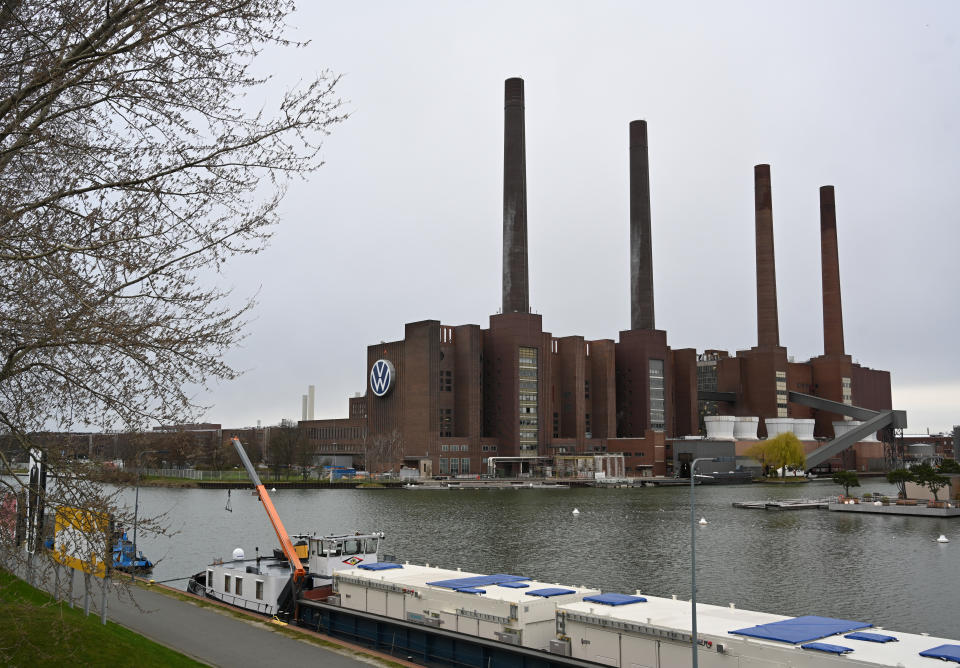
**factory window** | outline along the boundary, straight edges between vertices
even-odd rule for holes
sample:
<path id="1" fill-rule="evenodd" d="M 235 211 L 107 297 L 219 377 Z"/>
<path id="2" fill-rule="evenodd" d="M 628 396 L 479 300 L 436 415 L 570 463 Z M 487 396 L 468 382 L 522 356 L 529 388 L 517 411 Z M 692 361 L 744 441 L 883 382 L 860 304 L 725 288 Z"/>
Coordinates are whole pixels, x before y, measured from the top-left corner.
<path id="1" fill-rule="evenodd" d="M 439 458 L 439 472 L 441 475 L 449 473 L 448 464 L 448 458 Z"/>
<path id="2" fill-rule="evenodd" d="M 460 451 L 469 451 L 469 445 L 465 444 L 460 446 Z"/>
<path id="3" fill-rule="evenodd" d="M 782 371 L 775 371 L 777 409 L 777 417 L 788 417 L 789 412 L 788 407 L 786 383 L 786 372 Z"/>
<path id="4" fill-rule="evenodd" d="M 261 600 L 263 599 L 263 581 L 258 581 L 254 584 L 256 584 L 255 591 L 256 599 Z"/>
<path id="5" fill-rule="evenodd" d="M 664 369 L 664 360 L 650 359 L 648 368 L 649 376 L 650 402 L 649 409 L 650 427 L 655 430 L 664 430 L 665 426 L 665 392 Z"/>
<path id="6" fill-rule="evenodd" d="M 535 449 L 538 441 L 538 420 L 537 416 L 538 404 L 538 389 L 537 385 L 538 373 L 538 349 L 530 347 L 520 347 L 518 356 L 519 396 L 519 413 L 524 417 L 518 421 L 520 428 L 519 432 L 520 450 Z"/>
<path id="7" fill-rule="evenodd" d="M 458 475 L 460 471 L 459 470 L 459 466 L 460 460 L 457 458 L 450 458 L 449 463 L 449 469 L 450 467 L 449 473 L 452 475 Z"/>
<path id="8" fill-rule="evenodd" d="M 460 463 L 461 473 L 466 474 L 470 472 L 470 458 L 461 458 Z"/>
<path id="9" fill-rule="evenodd" d="M 449 450 L 449 445 L 443 444 L 445 445 L 441 445 L 441 451 L 443 451 L 445 452 Z"/>
<path id="10" fill-rule="evenodd" d="M 228 593 L 230 592 L 231 580 L 231 576 L 228 574 L 224 574 L 224 592 Z"/>
<path id="11" fill-rule="evenodd" d="M 717 364 L 715 360 L 711 361 L 698 361 L 697 370 L 697 385 L 698 391 L 717 391 Z"/>
<path id="12" fill-rule="evenodd" d="M 235 580 L 235 594 L 239 596 L 242 595 L 242 588 L 243 578 L 237 577 Z"/>

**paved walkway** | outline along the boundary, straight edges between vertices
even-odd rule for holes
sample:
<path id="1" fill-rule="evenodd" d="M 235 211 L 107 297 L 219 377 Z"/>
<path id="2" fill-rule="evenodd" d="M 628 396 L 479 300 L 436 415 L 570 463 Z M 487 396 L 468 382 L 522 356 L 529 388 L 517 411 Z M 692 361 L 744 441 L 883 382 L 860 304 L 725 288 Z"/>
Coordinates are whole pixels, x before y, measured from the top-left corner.
<path id="1" fill-rule="evenodd" d="M 196 605 L 157 591 L 133 587 L 133 601 L 129 594 L 127 583 L 114 582 L 108 594 L 107 618 L 152 640 L 207 664 L 217 666 L 262 668 L 268 665 L 319 665 L 332 668 L 354 668 L 365 665 L 381 665 L 374 656 L 356 657 L 347 648 L 341 653 L 270 630 L 267 620 L 260 617 L 242 619 L 216 608 Z M 76 607 L 83 608 L 83 575 L 62 567 L 60 592 L 66 592 L 66 571 L 74 573 L 73 602 Z M 100 615 L 101 581 L 91 577 L 90 615 Z M 47 571 L 44 578 L 48 591 L 53 589 L 53 574 Z M 398 664 L 414 665 L 389 657 L 384 657 Z M 19 568 L 22 578 L 25 572 Z"/>

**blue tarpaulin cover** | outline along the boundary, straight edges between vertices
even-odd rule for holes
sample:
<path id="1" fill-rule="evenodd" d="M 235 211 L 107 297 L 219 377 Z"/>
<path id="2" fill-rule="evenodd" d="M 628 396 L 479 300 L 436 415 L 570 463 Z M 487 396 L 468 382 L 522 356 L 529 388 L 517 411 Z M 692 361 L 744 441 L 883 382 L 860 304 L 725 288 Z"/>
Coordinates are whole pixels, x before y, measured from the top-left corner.
<path id="1" fill-rule="evenodd" d="M 470 587 L 463 587 L 455 589 L 455 591 L 464 593 L 477 594 L 485 594 L 487 590 L 483 589 Z"/>
<path id="2" fill-rule="evenodd" d="M 840 655 L 853 652 L 852 648 L 826 643 L 814 642 L 801 645 L 802 649 L 819 651 L 837 654 Z"/>
<path id="3" fill-rule="evenodd" d="M 960 645 L 946 645 L 946 644 L 920 652 L 919 655 L 924 657 L 937 658 L 944 660 L 951 660 L 960 663 Z"/>
<path id="4" fill-rule="evenodd" d="M 844 637 L 850 639 L 867 641 L 872 642 L 884 643 L 894 641 L 898 641 L 897 637 L 882 634 L 865 632 L 856 632 L 845 635 Z"/>
<path id="5" fill-rule="evenodd" d="M 524 594 L 543 597 L 549 597 L 567 594 L 572 594 L 577 592 L 571 589 L 557 588 L 544 588 L 541 589 L 524 592 Z"/>
<path id="6" fill-rule="evenodd" d="M 499 584 L 507 582 L 521 581 L 530 579 L 525 577 L 506 574 L 494 574 L 435 581 L 426 583 L 429 585 L 453 589 L 458 589 L 464 587 L 486 586 Z"/>
<path id="7" fill-rule="evenodd" d="M 521 588 L 528 588 L 530 585 L 524 582 L 502 582 L 497 584 L 497 586 L 516 589 Z"/>
<path id="8" fill-rule="evenodd" d="M 646 598 L 638 596 L 627 595 L 616 593 L 608 593 L 584 597 L 584 601 L 600 603 L 605 605 L 616 606 L 630 604 L 640 602 L 647 602 Z"/>
<path id="9" fill-rule="evenodd" d="M 377 562 L 379 563 L 361 564 L 357 567 L 366 570 L 375 571 L 391 569 L 402 568 L 402 565 L 398 563 L 384 562 Z"/>
<path id="10" fill-rule="evenodd" d="M 808 642 L 829 636 L 859 629 L 871 627 L 872 624 L 850 620 L 839 619 L 816 616 L 804 616 L 732 631 L 729 633 L 796 644 Z"/>

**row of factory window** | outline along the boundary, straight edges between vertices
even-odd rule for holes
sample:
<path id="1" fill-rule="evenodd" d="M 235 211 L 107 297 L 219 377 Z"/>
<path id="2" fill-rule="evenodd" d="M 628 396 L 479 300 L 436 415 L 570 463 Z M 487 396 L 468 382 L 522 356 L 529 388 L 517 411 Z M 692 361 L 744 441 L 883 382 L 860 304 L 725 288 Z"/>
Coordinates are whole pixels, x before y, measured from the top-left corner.
<path id="1" fill-rule="evenodd" d="M 648 366 L 649 400 L 649 417 L 650 427 L 655 430 L 665 430 L 665 393 L 664 360 L 650 359 Z"/>
<path id="2" fill-rule="evenodd" d="M 440 417 L 440 424 L 439 435 L 442 437 L 449 437 L 453 435 L 453 422 L 452 409 L 439 409 Z"/>
<path id="3" fill-rule="evenodd" d="M 439 373 L 439 391 L 445 391 L 449 392 L 453 391 L 452 388 L 452 372 L 448 370 L 447 371 L 441 370 Z"/>
<path id="4" fill-rule="evenodd" d="M 529 430 L 521 429 L 519 433 L 520 439 L 521 448 L 523 448 L 525 444 L 529 445 L 530 444 L 537 445 L 537 430 Z"/>
<path id="5" fill-rule="evenodd" d="M 775 371 L 777 402 L 777 417 L 789 417 L 789 412 L 787 399 L 786 378 L 786 371 Z"/>
<path id="6" fill-rule="evenodd" d="M 360 438 L 361 427 L 312 427 L 307 430 L 307 435 L 309 439 L 316 440 L 340 438 L 345 439 L 353 439 Z"/>
<path id="7" fill-rule="evenodd" d="M 441 447 L 441 451 L 447 452 L 448 451 L 469 451 L 469 445 L 463 444 L 442 444 Z"/>
<path id="8" fill-rule="evenodd" d="M 844 377 L 841 379 L 842 391 L 842 403 L 849 405 L 852 405 L 852 394 L 851 379 Z"/>
<path id="9" fill-rule="evenodd" d="M 359 446 L 351 446 L 347 444 L 339 444 L 335 442 L 328 444 L 322 443 L 315 446 L 316 452 L 347 453 L 359 450 Z"/>
<path id="10" fill-rule="evenodd" d="M 521 451 L 536 447 L 538 440 L 538 420 L 537 413 L 538 391 L 537 381 L 538 377 L 538 352 L 536 348 L 520 346 L 518 352 L 519 366 L 518 371 L 520 391 L 519 406 L 519 412 L 522 417 L 519 420 L 519 443 Z"/>
<path id="11" fill-rule="evenodd" d="M 453 475 L 470 473 L 470 458 L 447 458 L 441 457 L 439 460 L 439 474 L 446 474 Z"/>

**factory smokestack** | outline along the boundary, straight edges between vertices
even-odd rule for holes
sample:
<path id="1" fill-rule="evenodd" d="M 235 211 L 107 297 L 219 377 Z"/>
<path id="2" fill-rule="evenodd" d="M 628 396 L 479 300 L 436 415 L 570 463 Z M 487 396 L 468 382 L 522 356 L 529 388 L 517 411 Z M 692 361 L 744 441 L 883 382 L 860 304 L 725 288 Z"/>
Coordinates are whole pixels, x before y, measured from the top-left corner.
<path id="1" fill-rule="evenodd" d="M 637 120 L 629 123 L 630 199 L 630 248 L 631 292 L 631 329 L 635 330 L 642 329 L 655 330 L 650 201 L 648 150 L 646 120 Z"/>
<path id="2" fill-rule="evenodd" d="M 524 81 L 518 77 L 505 80 L 504 151 L 503 247 L 503 274 L 502 279 L 503 313 L 520 312 L 525 313 L 529 312 L 528 266 L 527 251 L 527 223 L 524 110 Z"/>
<path id="3" fill-rule="evenodd" d="M 770 166 L 766 164 L 755 165 L 755 225 L 758 347 L 779 347 L 779 335 L 773 234 Z"/>
<path id="4" fill-rule="evenodd" d="M 844 343 L 836 223 L 834 186 L 822 186 L 820 190 L 820 218 L 824 341 L 824 354 L 828 356 L 844 356 Z"/>

